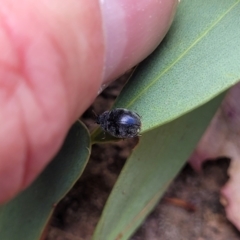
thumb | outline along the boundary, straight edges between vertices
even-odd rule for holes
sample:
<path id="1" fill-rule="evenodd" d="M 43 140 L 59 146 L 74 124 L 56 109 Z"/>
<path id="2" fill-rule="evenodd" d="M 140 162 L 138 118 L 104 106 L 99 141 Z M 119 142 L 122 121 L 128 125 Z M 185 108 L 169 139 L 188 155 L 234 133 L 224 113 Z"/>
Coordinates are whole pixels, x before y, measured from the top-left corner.
<path id="1" fill-rule="evenodd" d="M 70 125 L 91 103 L 96 95 L 101 83 L 104 54 L 103 35 L 100 10 L 98 1 L 71 1 L 35 1 L 27 0 L 19 2 L 12 0 L 2 2 L 0 12 L 0 44 L 2 51 L 0 58 L 0 167 L 0 202 L 6 201 L 30 183 L 54 155 L 59 148 Z"/>
<path id="2" fill-rule="evenodd" d="M 5 202 L 31 183 L 59 149 L 70 126 L 93 101 L 102 83 L 110 81 L 141 60 L 155 48 L 165 34 L 172 20 L 177 0 L 148 1 L 142 0 L 129 1 L 125 0 L 111 1 L 112 0 L 100 1 L 96 0 L 88 1 L 81 0 L 77 1 L 69 0 L 37 1 L 25 0 L 18 2 L 11 0 L 6 0 L 1 3 L 0 16 L 0 44 L 2 51 L 0 58 L 0 193 L 0 202 Z"/>

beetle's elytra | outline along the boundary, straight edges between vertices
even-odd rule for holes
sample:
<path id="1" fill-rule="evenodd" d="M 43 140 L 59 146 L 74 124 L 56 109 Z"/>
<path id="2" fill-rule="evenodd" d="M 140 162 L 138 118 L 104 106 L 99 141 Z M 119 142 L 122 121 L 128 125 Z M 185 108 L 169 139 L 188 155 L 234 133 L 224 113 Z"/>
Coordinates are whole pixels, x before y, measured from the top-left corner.
<path id="1" fill-rule="evenodd" d="M 96 122 L 96 123 L 100 125 L 104 131 L 115 137 L 120 138 L 130 138 L 138 136 L 141 129 L 141 123 L 140 116 L 136 113 L 132 111 L 125 109 L 121 108 L 117 108 L 110 111 L 106 111 L 97 117 Z"/>

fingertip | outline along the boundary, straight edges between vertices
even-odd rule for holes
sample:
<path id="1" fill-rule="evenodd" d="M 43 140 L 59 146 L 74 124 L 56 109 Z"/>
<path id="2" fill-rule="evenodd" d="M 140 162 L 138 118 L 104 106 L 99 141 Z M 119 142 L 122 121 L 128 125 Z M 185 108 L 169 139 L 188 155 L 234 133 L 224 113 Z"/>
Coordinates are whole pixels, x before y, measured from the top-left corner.
<path id="1" fill-rule="evenodd" d="M 106 42 L 106 52 L 104 80 L 106 82 L 113 80 L 145 58 L 156 48 L 163 38 L 171 25 L 177 6 L 178 0 L 164 0 L 160 1 L 152 0 L 148 1 L 142 0 L 135 0 L 131 1 L 125 0 L 116 0 L 118 1 L 104 0 L 106 1 L 101 1 L 102 5 L 103 20 Z"/>

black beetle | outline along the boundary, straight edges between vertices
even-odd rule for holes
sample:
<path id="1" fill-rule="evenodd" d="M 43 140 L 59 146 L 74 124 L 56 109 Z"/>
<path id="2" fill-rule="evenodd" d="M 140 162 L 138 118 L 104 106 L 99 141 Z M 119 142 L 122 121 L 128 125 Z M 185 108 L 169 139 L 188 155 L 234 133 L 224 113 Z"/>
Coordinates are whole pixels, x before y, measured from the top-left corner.
<path id="1" fill-rule="evenodd" d="M 120 138 L 130 138 L 138 136 L 141 129 L 141 123 L 140 116 L 136 113 L 132 111 L 122 108 L 118 108 L 108 111 L 106 111 L 100 115 L 98 117 L 97 115 L 96 123 L 100 125 L 104 131 L 115 137 Z"/>

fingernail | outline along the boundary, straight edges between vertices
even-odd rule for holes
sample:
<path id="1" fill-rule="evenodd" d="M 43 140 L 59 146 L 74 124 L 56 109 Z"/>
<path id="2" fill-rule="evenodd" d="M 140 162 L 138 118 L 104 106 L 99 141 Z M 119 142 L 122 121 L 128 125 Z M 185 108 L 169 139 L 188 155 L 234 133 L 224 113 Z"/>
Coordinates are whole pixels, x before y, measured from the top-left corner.
<path id="1" fill-rule="evenodd" d="M 158 0 L 160 1 L 152 0 L 147 1 L 145 0 L 114 0 L 116 1 L 108 0 L 100 0 L 102 12 L 105 35 L 106 43 L 106 52 L 104 76 L 104 82 L 106 83 L 113 80 L 135 65 L 151 53 L 159 44 L 165 35 L 171 24 L 177 6 L 178 0 Z"/>

